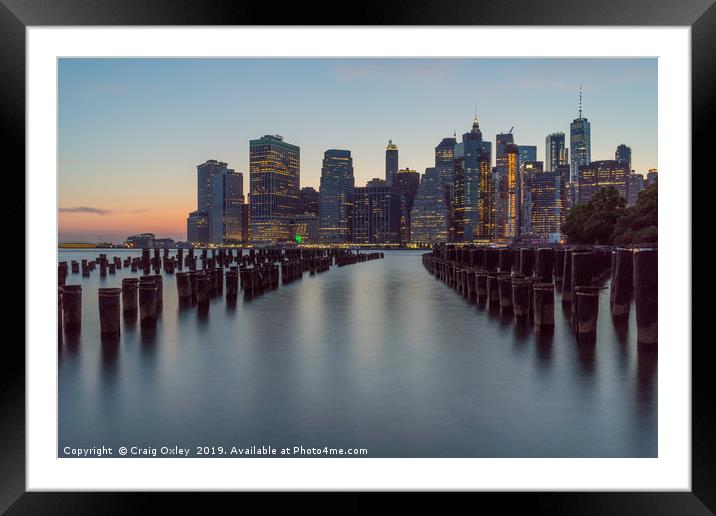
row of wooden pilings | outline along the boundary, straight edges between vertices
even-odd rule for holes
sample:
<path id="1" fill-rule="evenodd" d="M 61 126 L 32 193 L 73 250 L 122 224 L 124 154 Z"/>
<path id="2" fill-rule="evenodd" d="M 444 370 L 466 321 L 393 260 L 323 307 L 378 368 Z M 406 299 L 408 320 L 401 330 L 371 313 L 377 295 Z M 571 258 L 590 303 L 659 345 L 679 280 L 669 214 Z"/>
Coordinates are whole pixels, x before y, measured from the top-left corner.
<path id="1" fill-rule="evenodd" d="M 166 274 L 175 274 L 179 306 L 183 308 L 195 305 L 199 311 L 209 310 L 209 299 L 226 293 L 227 303 L 235 303 L 241 289 L 248 299 L 278 287 L 280 282 L 285 285 L 302 278 L 304 272 L 314 275 L 329 270 L 334 263 L 340 266 L 384 257 L 382 253 L 363 253 L 342 249 L 285 249 L 277 248 L 251 249 L 244 255 L 241 251 L 234 256 L 233 249 L 211 249 L 211 257 L 208 249 L 200 249 L 201 255 L 197 258 L 192 247 L 185 257 L 182 248 L 172 257 L 165 249 L 163 258 L 159 256 L 159 249 L 155 249 L 153 259 L 148 249 L 143 249 L 141 257 L 112 258 L 111 262 L 104 253 L 95 260 L 71 261 L 70 266 L 65 261 L 58 264 L 58 331 L 77 332 L 81 329 L 82 299 L 82 285 L 66 285 L 67 274 L 80 274 L 85 277 L 98 267 L 101 278 L 125 267 L 134 272 L 141 270 L 144 274 L 139 277 L 124 277 L 120 287 L 99 288 L 97 293 L 102 336 L 118 336 L 120 329 L 120 312 L 129 319 L 138 317 L 143 327 L 155 326 L 163 307 L 163 277 L 160 273 L 162 266 Z M 185 264 L 189 271 L 181 270 Z"/>
<path id="2" fill-rule="evenodd" d="M 635 306 L 637 326 L 637 342 L 646 345 L 658 345 L 657 319 L 658 253 L 657 248 L 615 248 L 603 246 L 516 247 L 468 246 L 436 245 L 431 253 L 423 254 L 422 261 L 427 270 L 467 299 L 500 311 L 504 315 L 513 314 L 516 322 L 532 321 L 536 332 L 552 331 L 554 324 L 555 291 L 561 294 L 561 300 L 579 342 L 593 342 L 596 338 L 600 291 L 610 279 L 610 305 L 612 317 L 616 320 L 628 319 L 632 300 Z"/>

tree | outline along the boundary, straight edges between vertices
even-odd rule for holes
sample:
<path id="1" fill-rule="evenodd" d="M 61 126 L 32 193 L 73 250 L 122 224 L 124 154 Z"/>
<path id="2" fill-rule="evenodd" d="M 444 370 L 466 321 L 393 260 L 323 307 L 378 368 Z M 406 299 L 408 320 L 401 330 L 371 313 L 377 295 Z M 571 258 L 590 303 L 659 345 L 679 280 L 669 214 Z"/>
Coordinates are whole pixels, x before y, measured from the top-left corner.
<path id="1" fill-rule="evenodd" d="M 626 208 L 626 201 L 613 186 L 598 189 L 596 194 L 587 202 L 578 204 L 571 209 L 567 214 L 565 222 L 561 227 L 562 233 L 566 235 L 569 244 L 597 244 L 608 245 L 612 243 L 617 220 L 625 214 Z"/>
<path id="2" fill-rule="evenodd" d="M 636 205 L 627 209 L 623 215 L 618 219 L 614 229 L 613 240 L 614 245 L 650 243 L 658 243 L 658 195 L 657 184 L 655 183 L 640 192 L 638 198 Z"/>

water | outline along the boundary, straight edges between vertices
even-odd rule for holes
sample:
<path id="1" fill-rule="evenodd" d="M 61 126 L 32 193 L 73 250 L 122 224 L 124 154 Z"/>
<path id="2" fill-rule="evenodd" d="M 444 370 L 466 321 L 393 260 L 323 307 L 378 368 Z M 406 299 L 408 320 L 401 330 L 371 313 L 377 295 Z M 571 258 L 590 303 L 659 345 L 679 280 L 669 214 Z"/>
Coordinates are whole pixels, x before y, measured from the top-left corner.
<path id="1" fill-rule="evenodd" d="M 129 268 L 101 279 L 96 268 L 89 279 L 70 273 L 66 282 L 83 284 L 83 327 L 79 338 L 62 342 L 59 348 L 59 454 L 64 447 L 175 446 L 238 446 L 367 448 L 369 457 L 657 457 L 657 354 L 637 350 L 634 311 L 628 324 L 616 328 L 609 314 L 609 290 L 601 292 L 597 342 L 591 349 L 578 346 L 557 300 L 554 336 L 540 341 L 531 329 L 519 329 L 509 320 L 470 304 L 424 269 L 418 251 L 387 251 L 384 259 L 342 267 L 297 281 L 249 301 L 240 300 L 232 309 L 221 296 L 213 299 L 207 317 L 200 316 L 194 308 L 179 310 L 174 278 L 164 274 L 164 309 L 153 336 L 132 323 L 123 325 L 119 345 L 102 345 L 99 332 L 97 287 L 120 285 Z M 136 251 L 110 250 L 59 251 L 60 261 L 91 259 L 103 251 L 110 257 L 142 254 Z"/>

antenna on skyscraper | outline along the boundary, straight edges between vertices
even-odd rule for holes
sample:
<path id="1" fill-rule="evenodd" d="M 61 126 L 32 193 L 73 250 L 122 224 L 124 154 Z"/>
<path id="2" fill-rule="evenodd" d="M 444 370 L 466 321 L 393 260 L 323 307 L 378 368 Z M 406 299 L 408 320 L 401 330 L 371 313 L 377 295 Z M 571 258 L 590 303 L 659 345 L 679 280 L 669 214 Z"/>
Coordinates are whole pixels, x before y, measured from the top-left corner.
<path id="1" fill-rule="evenodd" d="M 580 82 L 579 99 L 579 116 L 578 118 L 582 119 L 582 86 Z"/>

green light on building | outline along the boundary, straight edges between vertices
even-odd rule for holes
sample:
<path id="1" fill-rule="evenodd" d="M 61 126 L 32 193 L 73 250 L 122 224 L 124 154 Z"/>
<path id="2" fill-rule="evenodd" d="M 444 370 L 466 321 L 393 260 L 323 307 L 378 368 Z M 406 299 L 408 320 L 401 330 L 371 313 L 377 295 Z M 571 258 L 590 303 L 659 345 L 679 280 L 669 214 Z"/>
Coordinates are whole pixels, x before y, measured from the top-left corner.
<path id="1" fill-rule="evenodd" d="M 295 241 L 299 244 L 303 243 L 302 242 L 302 237 L 298 234 L 296 234 L 295 237 Z"/>

